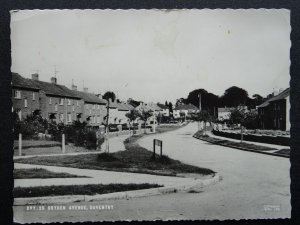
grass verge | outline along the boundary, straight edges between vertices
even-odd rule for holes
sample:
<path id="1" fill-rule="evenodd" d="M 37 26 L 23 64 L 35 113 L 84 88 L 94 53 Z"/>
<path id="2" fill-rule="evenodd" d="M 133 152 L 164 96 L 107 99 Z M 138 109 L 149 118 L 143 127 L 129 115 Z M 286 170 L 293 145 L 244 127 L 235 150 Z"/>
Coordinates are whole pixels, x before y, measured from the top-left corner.
<path id="1" fill-rule="evenodd" d="M 111 184 L 105 185 L 101 184 L 83 185 L 75 185 L 55 186 L 51 186 L 29 187 L 24 188 L 18 187 L 14 188 L 13 192 L 14 198 L 27 197 L 37 197 L 50 196 L 73 195 L 87 195 L 106 194 L 116 192 L 130 191 L 137 190 L 153 188 L 161 187 L 163 186 L 156 184 L 152 184 L 145 183 L 141 184 Z"/>
<path id="2" fill-rule="evenodd" d="M 290 149 L 282 149 L 280 150 L 277 149 L 264 146 L 257 145 L 243 142 L 239 142 L 221 139 L 213 137 L 211 137 L 208 135 L 203 135 L 203 132 L 201 131 L 197 131 L 194 135 L 194 137 L 211 143 L 216 144 L 225 145 L 223 146 L 231 147 L 242 148 L 247 149 L 252 151 L 265 152 L 277 150 L 279 151 L 274 152 L 277 154 L 284 155 L 290 156 L 289 155 L 290 153 Z"/>
<path id="3" fill-rule="evenodd" d="M 15 162 L 32 164 L 36 164 L 69 167 L 88 169 L 93 169 L 124 172 L 144 173 L 149 174 L 158 175 L 175 176 L 179 173 L 181 174 L 194 173 L 202 175 L 211 175 L 215 173 L 213 170 L 207 169 L 185 164 L 177 160 L 172 159 L 167 156 L 160 157 L 157 153 L 155 158 L 153 157 L 153 153 L 137 144 L 136 141 L 143 136 L 143 134 L 127 138 L 124 142 L 126 150 L 113 153 L 105 153 L 85 155 L 63 156 L 41 157 L 36 157 L 19 159 L 15 159 Z M 169 129 L 165 128 L 163 132 L 170 131 Z"/>
<path id="4" fill-rule="evenodd" d="M 13 174 L 14 179 L 31 179 L 40 178 L 44 179 L 49 178 L 78 178 L 87 177 L 85 176 L 79 176 L 71 174 L 65 173 L 60 173 L 52 172 L 48 170 L 41 168 L 35 168 L 31 169 L 14 169 Z"/>

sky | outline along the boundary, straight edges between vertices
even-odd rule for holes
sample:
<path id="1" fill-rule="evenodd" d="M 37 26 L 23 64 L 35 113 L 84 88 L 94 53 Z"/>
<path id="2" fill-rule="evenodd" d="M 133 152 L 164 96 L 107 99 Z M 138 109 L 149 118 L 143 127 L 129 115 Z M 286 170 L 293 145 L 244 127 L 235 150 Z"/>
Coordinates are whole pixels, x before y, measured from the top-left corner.
<path id="1" fill-rule="evenodd" d="M 291 44 L 290 39 L 290 11 L 285 9 L 237 10 L 211 10 L 207 9 L 195 10 L 23 10 L 11 12 L 11 39 L 12 71 L 16 72 L 25 77 L 30 78 L 32 73 L 39 72 L 39 80 L 50 81 L 56 67 L 57 82 L 71 88 L 72 81 L 81 91 L 85 86 L 93 93 L 99 93 L 103 94 L 107 91 L 114 91 L 120 100 L 126 100 L 131 97 L 136 100 L 164 103 L 166 100 L 175 103 L 176 99 L 187 96 L 194 89 L 203 88 L 217 95 L 222 95 L 226 89 L 232 86 L 238 86 L 248 91 L 249 95 L 258 94 L 265 96 L 271 93 L 275 89 L 285 88 L 289 87 L 290 78 L 289 71 L 290 62 L 289 53 Z"/>

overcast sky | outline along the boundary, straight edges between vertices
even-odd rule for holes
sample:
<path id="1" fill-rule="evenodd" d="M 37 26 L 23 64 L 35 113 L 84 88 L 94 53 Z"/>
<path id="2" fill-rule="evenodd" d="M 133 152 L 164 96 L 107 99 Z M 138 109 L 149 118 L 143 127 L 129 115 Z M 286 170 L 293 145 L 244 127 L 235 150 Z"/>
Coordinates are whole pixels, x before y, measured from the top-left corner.
<path id="1" fill-rule="evenodd" d="M 11 13 L 12 71 L 17 72 L 26 77 L 39 70 L 40 80 L 49 81 L 54 74 L 54 65 L 56 65 L 58 83 L 71 87 L 72 79 L 81 91 L 83 86 L 88 87 L 90 92 L 101 93 L 110 90 L 115 92 L 122 101 L 130 97 L 138 100 L 160 102 L 170 101 L 174 103 L 177 98 L 187 97 L 188 93 L 194 89 L 203 88 L 218 95 L 222 95 L 226 89 L 234 85 L 246 89 L 250 96 L 257 93 L 264 96 L 272 92 L 273 88 L 288 88 L 290 79 L 289 71 L 290 61 L 289 57 L 290 45 L 290 12 L 286 10 L 124 10 L 25 10 Z"/>

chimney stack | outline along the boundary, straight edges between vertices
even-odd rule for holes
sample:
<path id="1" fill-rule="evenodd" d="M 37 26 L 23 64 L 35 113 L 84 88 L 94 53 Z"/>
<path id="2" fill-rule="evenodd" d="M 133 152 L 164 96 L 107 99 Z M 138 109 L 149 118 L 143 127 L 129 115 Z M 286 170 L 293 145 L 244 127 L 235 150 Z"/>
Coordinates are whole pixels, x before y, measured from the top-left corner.
<path id="1" fill-rule="evenodd" d="M 51 83 L 53 84 L 57 84 L 57 78 L 55 77 L 51 77 Z"/>
<path id="2" fill-rule="evenodd" d="M 88 92 L 88 88 L 86 86 L 85 88 L 84 86 L 83 91 L 87 93 Z"/>
<path id="3" fill-rule="evenodd" d="M 77 91 L 77 86 L 73 84 L 72 85 L 72 90 Z"/>
<path id="4" fill-rule="evenodd" d="M 38 81 L 39 79 L 39 74 L 38 73 L 34 73 L 33 75 L 32 73 L 32 80 L 34 80 Z"/>

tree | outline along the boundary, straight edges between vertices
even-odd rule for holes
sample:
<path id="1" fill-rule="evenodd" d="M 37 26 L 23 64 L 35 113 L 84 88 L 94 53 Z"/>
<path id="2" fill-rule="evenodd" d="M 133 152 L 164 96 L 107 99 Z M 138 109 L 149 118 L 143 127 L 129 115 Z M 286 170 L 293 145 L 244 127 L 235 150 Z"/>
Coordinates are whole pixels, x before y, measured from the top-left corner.
<path id="1" fill-rule="evenodd" d="M 186 99 L 182 98 L 178 98 L 180 99 L 177 99 L 175 105 L 176 107 L 180 105 L 186 104 L 187 103 Z"/>
<path id="2" fill-rule="evenodd" d="M 168 106 L 169 108 L 169 112 L 172 113 L 173 113 L 173 106 L 171 102 L 169 102 Z"/>
<path id="3" fill-rule="evenodd" d="M 264 100 L 262 96 L 258 94 L 254 94 L 252 97 L 254 98 L 255 106 L 262 104 Z"/>
<path id="4" fill-rule="evenodd" d="M 241 130 L 241 143 L 243 140 L 243 128 L 246 117 L 246 112 L 245 114 L 244 110 L 240 110 L 236 108 L 237 109 L 232 110 L 229 118 L 229 121 L 234 124 L 240 124 Z"/>
<path id="5" fill-rule="evenodd" d="M 169 104 L 166 100 L 165 102 L 165 106 L 168 106 Z"/>
<path id="6" fill-rule="evenodd" d="M 137 110 L 134 109 L 130 110 L 128 113 L 127 112 L 125 116 L 129 119 L 129 135 L 131 134 L 130 131 L 130 126 L 131 122 L 133 123 L 139 116 L 139 112 Z"/>
<path id="7" fill-rule="evenodd" d="M 110 100 L 110 99 L 114 102 L 116 98 L 116 97 L 115 93 L 111 91 L 107 91 L 103 96 L 103 99 Z"/>
<path id="8" fill-rule="evenodd" d="M 211 118 L 212 119 L 210 114 L 208 110 L 202 110 L 198 113 L 198 117 L 199 121 L 203 121 L 204 123 L 204 135 L 206 135 L 206 124 L 207 122 L 211 122 Z"/>
<path id="9" fill-rule="evenodd" d="M 146 133 L 146 123 L 148 119 L 149 118 L 154 114 L 150 111 L 142 110 L 140 114 L 139 115 L 139 116 L 144 123 L 144 133 Z"/>
<path id="10" fill-rule="evenodd" d="M 218 96 L 212 93 L 210 93 L 204 89 L 196 89 L 189 93 L 189 94 L 186 100 L 188 105 L 190 103 L 198 107 L 199 107 L 199 105 L 200 99 L 199 94 L 201 94 L 201 109 L 203 109 L 209 111 L 211 115 L 215 115 L 216 110 L 215 110 L 218 106 Z"/>
<path id="11" fill-rule="evenodd" d="M 246 105 L 246 104 L 249 100 L 248 93 L 247 91 L 241 88 L 234 86 L 231 87 L 227 89 L 226 88 L 224 95 L 220 97 L 220 102 L 219 100 L 220 105 L 225 106 L 232 107 L 236 107 L 240 105 Z"/>

